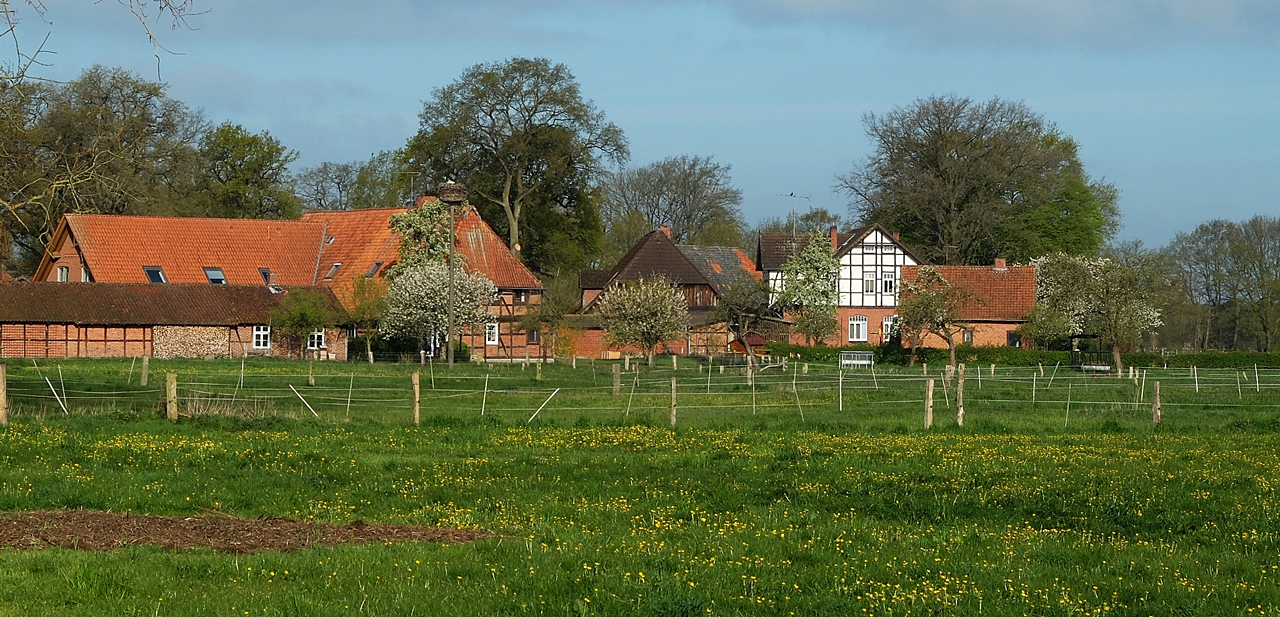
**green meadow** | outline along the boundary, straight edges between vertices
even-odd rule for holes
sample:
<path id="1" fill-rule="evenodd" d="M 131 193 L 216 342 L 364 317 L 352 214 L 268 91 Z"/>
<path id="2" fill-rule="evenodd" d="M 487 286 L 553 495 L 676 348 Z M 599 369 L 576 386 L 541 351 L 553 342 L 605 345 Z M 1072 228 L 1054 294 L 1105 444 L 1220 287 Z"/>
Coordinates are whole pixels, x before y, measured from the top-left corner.
<path id="1" fill-rule="evenodd" d="M 621 372 L 615 397 L 611 364 L 437 366 L 253 361 L 167 362 L 151 362 L 148 386 L 142 386 L 136 361 L 7 361 L 11 425 L 0 434 L 0 511 L 64 508 L 188 516 L 214 511 L 247 517 L 274 516 L 330 522 L 408 523 L 487 530 L 498 537 L 463 545 L 389 544 L 241 555 L 135 546 L 108 552 L 0 549 L 0 615 L 1158 615 L 1273 614 L 1279 607 L 1280 371 L 1149 369 L 1135 380 L 1083 375 L 1059 368 L 966 367 L 964 426 L 956 426 L 956 381 L 901 367 L 837 372 L 834 366 L 795 363 L 755 375 L 660 359 L 657 366 Z M 177 373 L 182 410 L 177 423 L 165 421 L 161 387 L 168 371 Z M 935 378 L 935 427 L 923 429 L 925 378 Z M 420 371 L 420 426 L 413 426 L 411 372 Z M 1162 383 L 1163 422 L 1153 426 L 1151 400 L 1156 380 Z M 670 427 L 672 377 L 676 377 L 676 427 Z"/>

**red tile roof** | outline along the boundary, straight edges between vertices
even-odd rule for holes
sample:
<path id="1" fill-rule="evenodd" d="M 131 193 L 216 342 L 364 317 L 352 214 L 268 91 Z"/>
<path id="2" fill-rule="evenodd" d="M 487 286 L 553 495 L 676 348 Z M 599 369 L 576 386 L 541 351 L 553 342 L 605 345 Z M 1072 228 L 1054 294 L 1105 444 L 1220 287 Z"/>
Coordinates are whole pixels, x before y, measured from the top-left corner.
<path id="1" fill-rule="evenodd" d="M 465 257 L 466 270 L 486 275 L 499 289 L 543 289 L 543 284 L 519 259 L 479 215 L 474 207 L 467 207 L 460 214 L 456 228 L 455 249 Z"/>
<path id="2" fill-rule="evenodd" d="M 932 266 L 951 284 L 967 288 L 982 301 L 967 308 L 963 317 L 967 320 L 1006 321 L 1025 321 L 1030 310 L 1034 306 L 1036 297 L 1036 269 L 1032 266 L 1015 266 L 999 269 L 988 266 Z M 903 281 L 915 282 L 921 266 L 903 266 L 901 274 Z"/>
<path id="3" fill-rule="evenodd" d="M 260 285 L 264 283 L 259 268 L 269 268 L 282 286 L 311 285 L 316 269 L 315 256 L 321 242 L 322 224 L 304 221 L 159 217 L 85 214 L 66 214 L 55 235 L 50 247 L 59 245 L 60 235 L 70 230 L 96 281 L 124 283 L 148 283 L 143 266 L 159 266 L 170 283 L 209 283 L 204 267 L 219 267 L 230 285 Z M 50 255 L 46 253 L 35 278 L 44 280 L 51 263 Z"/>
<path id="4" fill-rule="evenodd" d="M 269 323 L 269 314 L 288 293 L 303 289 L 322 294 L 328 299 L 332 309 L 342 315 L 342 307 L 330 290 L 323 287 L 297 287 L 286 289 L 284 293 L 273 293 L 264 285 L 247 286 L 235 285 L 188 284 L 166 285 L 138 284 L 30 282 L 0 283 L 0 323 L 154 326 L 158 325 L 231 326 Z"/>
<path id="5" fill-rule="evenodd" d="M 356 279 L 374 274 L 383 274 L 398 260 L 399 242 L 397 236 L 390 230 L 389 221 L 392 215 L 406 212 L 407 208 L 384 208 L 346 211 L 316 211 L 303 214 L 302 221 L 327 225 L 326 235 L 334 240 L 323 245 L 319 257 L 320 265 L 316 282 L 333 288 L 335 293 L 346 305 L 351 306 L 353 285 Z M 341 264 L 330 281 L 325 278 L 335 264 Z"/>

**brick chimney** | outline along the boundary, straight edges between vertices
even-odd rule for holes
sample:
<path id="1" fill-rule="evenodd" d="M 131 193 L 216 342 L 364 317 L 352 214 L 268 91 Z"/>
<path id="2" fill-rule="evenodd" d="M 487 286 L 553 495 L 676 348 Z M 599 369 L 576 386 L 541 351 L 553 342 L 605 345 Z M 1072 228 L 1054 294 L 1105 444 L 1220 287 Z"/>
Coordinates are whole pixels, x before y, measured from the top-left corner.
<path id="1" fill-rule="evenodd" d="M 658 228 L 659 232 L 660 231 L 668 238 L 670 238 L 672 229 L 670 225 L 663 225 Z"/>
<path id="2" fill-rule="evenodd" d="M 831 247 L 833 254 L 838 248 L 838 230 L 837 226 L 833 225 L 829 228 L 829 234 Z"/>
<path id="3" fill-rule="evenodd" d="M 994 263 L 994 269 L 998 271 L 1002 271 L 1007 270 L 1006 259 L 1004 258 L 995 258 Z"/>
<path id="4" fill-rule="evenodd" d="M 894 241 L 900 242 L 900 233 L 898 232 L 892 232 L 891 235 Z"/>

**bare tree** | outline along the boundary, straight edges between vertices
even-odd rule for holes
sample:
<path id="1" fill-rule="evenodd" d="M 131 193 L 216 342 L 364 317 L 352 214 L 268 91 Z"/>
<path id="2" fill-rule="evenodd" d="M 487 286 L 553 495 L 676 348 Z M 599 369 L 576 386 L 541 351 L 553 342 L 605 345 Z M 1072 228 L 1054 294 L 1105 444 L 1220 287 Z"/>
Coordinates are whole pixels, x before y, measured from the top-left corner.
<path id="1" fill-rule="evenodd" d="M 602 217 L 607 231 L 639 215 L 646 224 L 645 233 L 665 224 L 671 226 L 671 239 L 680 244 L 706 243 L 707 238 L 719 235 L 717 243 L 724 243 L 724 230 L 720 228 L 727 222 L 742 227 L 742 215 L 739 209 L 742 199 L 741 191 L 731 186 L 730 166 L 714 162 L 710 157 L 675 156 L 638 168 L 623 170 L 608 176 L 603 183 Z"/>
<path id="2" fill-rule="evenodd" d="M 359 164 L 354 162 L 342 163 L 325 162 L 318 166 L 304 169 L 296 178 L 296 191 L 303 204 L 305 210 L 351 210 L 352 194 L 359 170 Z"/>

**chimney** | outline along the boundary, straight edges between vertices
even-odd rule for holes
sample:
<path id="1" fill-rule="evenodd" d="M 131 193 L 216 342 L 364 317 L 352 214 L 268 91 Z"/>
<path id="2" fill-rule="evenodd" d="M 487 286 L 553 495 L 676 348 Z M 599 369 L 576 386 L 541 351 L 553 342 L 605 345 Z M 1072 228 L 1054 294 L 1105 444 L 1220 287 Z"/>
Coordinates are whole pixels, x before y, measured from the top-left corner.
<path id="1" fill-rule="evenodd" d="M 1002 271 L 1007 270 L 1006 262 L 1006 258 L 995 258 L 994 263 L 994 269 L 998 271 Z"/>
<path id="2" fill-rule="evenodd" d="M 670 238 L 672 229 L 670 225 L 663 225 L 658 228 L 667 238 Z"/>
<path id="3" fill-rule="evenodd" d="M 833 254 L 838 248 L 838 231 L 837 226 L 833 225 L 829 228 L 829 234 L 831 247 Z"/>
<path id="4" fill-rule="evenodd" d="M 900 242 L 900 233 L 898 232 L 892 232 L 891 235 L 894 241 L 896 242 Z"/>

